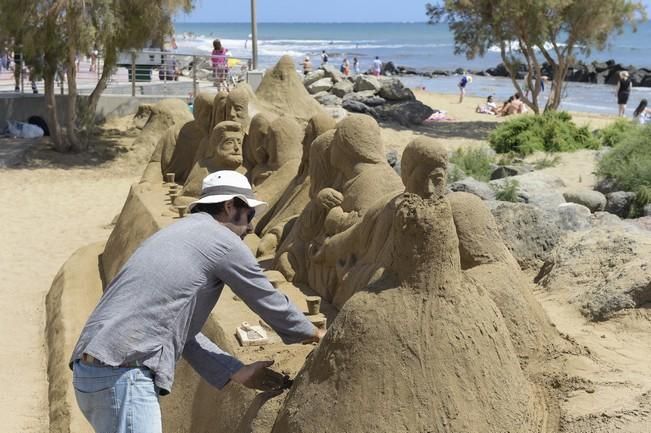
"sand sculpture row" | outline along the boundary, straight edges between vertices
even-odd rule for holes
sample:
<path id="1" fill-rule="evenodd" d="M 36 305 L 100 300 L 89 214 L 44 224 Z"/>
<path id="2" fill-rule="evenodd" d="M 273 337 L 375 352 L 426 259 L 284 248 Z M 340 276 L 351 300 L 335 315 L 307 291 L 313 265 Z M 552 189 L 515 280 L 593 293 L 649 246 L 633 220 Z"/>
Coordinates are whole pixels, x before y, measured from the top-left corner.
<path id="1" fill-rule="evenodd" d="M 307 95 L 289 58 L 283 58 L 264 79 L 255 95 L 246 84 L 216 95 L 200 94 L 195 101 L 193 121 L 170 126 L 161 136 L 141 183 L 160 184 L 165 173 L 173 173 L 182 190 L 176 204 L 185 204 L 199 196 L 203 176 L 219 169 L 234 169 L 246 174 L 254 186 L 257 196 L 271 204 L 264 214 L 255 216 L 256 254 L 295 285 L 312 290 L 340 310 L 326 337 L 304 366 L 277 417 L 273 432 L 394 431 L 466 432 L 544 432 L 557 430 L 559 414 L 554 401 L 538 381 L 541 361 L 552 355 L 561 343 L 532 295 L 531 287 L 501 239 L 492 216 L 480 199 L 467 193 L 446 194 L 447 150 L 435 140 L 421 136 L 403 150 L 400 176 L 387 163 L 378 123 L 369 116 L 353 114 L 337 123 Z M 119 256 L 105 252 L 104 261 L 126 260 L 128 250 Z M 104 264 L 105 280 L 118 268 L 119 263 Z"/>

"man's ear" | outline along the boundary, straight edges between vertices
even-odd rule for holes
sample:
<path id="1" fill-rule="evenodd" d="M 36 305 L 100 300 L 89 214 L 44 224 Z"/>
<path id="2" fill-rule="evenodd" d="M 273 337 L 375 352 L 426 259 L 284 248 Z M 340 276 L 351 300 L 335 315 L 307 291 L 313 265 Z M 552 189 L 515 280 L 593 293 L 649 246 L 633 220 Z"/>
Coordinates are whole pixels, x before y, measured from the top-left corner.
<path id="1" fill-rule="evenodd" d="M 229 201 L 224 202 L 224 210 L 226 214 L 229 218 L 237 212 L 237 210 L 235 206 L 234 199 L 227 200 Z"/>

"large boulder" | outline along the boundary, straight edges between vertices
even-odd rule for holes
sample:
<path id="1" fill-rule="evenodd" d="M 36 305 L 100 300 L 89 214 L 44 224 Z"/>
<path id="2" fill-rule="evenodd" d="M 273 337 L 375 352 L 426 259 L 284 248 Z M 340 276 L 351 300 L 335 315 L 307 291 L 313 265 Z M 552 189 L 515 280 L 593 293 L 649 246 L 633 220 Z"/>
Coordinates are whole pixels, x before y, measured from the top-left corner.
<path id="1" fill-rule="evenodd" d="M 635 193 L 632 192 L 620 191 L 610 193 L 606 194 L 607 203 L 605 210 L 610 213 L 614 214 L 622 218 L 624 218 L 628 216 L 630 212 L 633 201 L 635 197 Z"/>
<path id="2" fill-rule="evenodd" d="M 324 70 L 320 69 L 317 70 L 309 73 L 305 76 L 305 77 L 303 82 L 306 87 L 312 84 L 317 81 L 322 79 L 326 77 L 326 74 Z"/>
<path id="3" fill-rule="evenodd" d="M 518 182 L 519 195 L 525 203 L 532 204 L 547 210 L 551 210 L 555 211 L 559 204 L 565 203 L 565 200 L 560 192 L 556 191 L 566 186 L 560 177 L 535 171 L 527 174 L 509 177 L 508 179 L 499 179 L 490 181 L 490 184 L 497 188 L 502 188 L 510 180 L 514 180 Z"/>
<path id="4" fill-rule="evenodd" d="M 549 256 L 561 237 L 561 229 L 553 215 L 535 206 L 519 203 L 500 202 L 490 210 L 494 217 L 503 240 L 523 270 L 537 271 Z"/>
<path id="5" fill-rule="evenodd" d="M 557 246 L 542 268 L 536 280 L 540 284 L 549 290 L 565 294 L 568 302 L 576 305 L 585 316 L 592 320 L 606 320 L 619 310 L 639 307 L 651 301 L 651 267 L 648 262 L 651 255 L 651 232 L 640 229 L 631 224 L 621 223 L 617 225 L 598 226 L 586 231 L 573 233 L 564 238 Z"/>
<path id="6" fill-rule="evenodd" d="M 342 80 L 335 84 L 332 89 L 332 93 L 338 97 L 342 98 L 346 95 L 353 92 L 354 88 L 354 84 L 347 80 Z"/>
<path id="7" fill-rule="evenodd" d="M 337 97 L 336 95 L 330 94 L 326 92 L 321 92 L 317 95 L 315 95 L 315 99 L 321 104 L 327 106 L 340 106 L 342 102 L 341 98 Z"/>
<path id="8" fill-rule="evenodd" d="M 354 88 L 356 92 L 368 90 L 372 90 L 376 93 L 380 90 L 382 86 L 379 80 L 373 76 L 367 75 L 358 75 L 355 81 Z"/>
<path id="9" fill-rule="evenodd" d="M 493 189 L 488 184 L 484 182 L 478 181 L 471 177 L 468 177 L 452 183 L 449 186 L 450 190 L 456 192 L 465 192 L 473 194 L 479 197 L 483 200 L 495 200 L 495 193 Z"/>
<path id="10" fill-rule="evenodd" d="M 601 192 L 585 189 L 573 189 L 564 191 L 563 196 L 567 202 L 580 204 L 588 208 L 592 212 L 602 211 L 605 209 L 607 201 L 605 196 Z"/>
<path id="11" fill-rule="evenodd" d="M 410 89 L 404 87 L 403 83 L 399 79 L 383 80 L 379 91 L 379 95 L 383 98 L 390 101 L 395 101 L 414 100 L 416 99 L 413 93 Z"/>
<path id="12" fill-rule="evenodd" d="M 561 229 L 567 231 L 574 231 L 585 230 L 591 227 L 591 212 L 587 207 L 576 203 L 565 203 L 558 206 L 557 210 L 558 214 L 558 223 Z"/>
<path id="13" fill-rule="evenodd" d="M 380 120 L 390 121 L 394 121 L 404 126 L 419 125 L 421 124 L 434 113 L 433 109 L 419 101 L 416 100 L 412 101 L 407 101 L 394 104 L 386 104 L 377 108 L 378 112 L 378 116 Z"/>
<path id="14" fill-rule="evenodd" d="M 343 75 L 337 68 L 332 65 L 328 64 L 325 64 L 320 67 L 325 72 L 325 76 L 330 78 L 334 81 L 333 82 L 337 83 L 343 80 L 344 79 Z"/>
<path id="15" fill-rule="evenodd" d="M 333 86 L 333 82 L 331 78 L 325 77 L 307 86 L 307 90 L 308 90 L 310 94 L 316 94 L 322 91 L 329 91 Z"/>
<path id="16" fill-rule="evenodd" d="M 342 103 L 342 108 L 343 108 L 350 112 L 357 113 L 367 114 L 377 118 L 377 113 L 374 108 L 370 107 L 363 103 L 355 100 L 349 99 L 344 99 Z"/>

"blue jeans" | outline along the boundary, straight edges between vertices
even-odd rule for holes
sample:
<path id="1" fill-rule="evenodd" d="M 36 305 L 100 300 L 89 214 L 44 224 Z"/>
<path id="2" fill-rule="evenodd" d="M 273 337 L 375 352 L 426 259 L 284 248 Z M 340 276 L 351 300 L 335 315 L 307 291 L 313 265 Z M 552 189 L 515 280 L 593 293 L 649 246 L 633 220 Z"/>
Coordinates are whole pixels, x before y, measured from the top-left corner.
<path id="1" fill-rule="evenodd" d="M 103 366 L 98 366 L 76 361 L 73 367 L 73 381 L 77 402 L 82 412 L 97 433 L 162 433 L 161 413 L 158 398 L 158 388 L 154 385 L 152 372 L 146 368 L 122 368 Z"/>

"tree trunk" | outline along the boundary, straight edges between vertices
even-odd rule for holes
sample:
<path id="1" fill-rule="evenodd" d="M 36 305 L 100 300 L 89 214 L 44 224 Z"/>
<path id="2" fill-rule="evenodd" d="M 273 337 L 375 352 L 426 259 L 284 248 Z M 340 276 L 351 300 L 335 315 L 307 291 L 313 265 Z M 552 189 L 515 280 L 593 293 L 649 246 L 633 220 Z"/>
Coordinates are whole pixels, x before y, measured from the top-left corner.
<path id="1" fill-rule="evenodd" d="M 88 98 L 86 108 L 85 106 L 86 115 L 94 119 L 94 117 L 99 99 L 106 88 L 109 80 L 114 70 L 117 59 L 117 55 L 113 47 L 105 47 L 105 57 L 101 75 L 96 86 L 91 94 Z"/>
<path id="2" fill-rule="evenodd" d="M 67 152 L 70 146 L 69 145 L 61 130 L 58 117 L 56 104 L 55 93 L 56 92 L 54 74 L 50 73 L 46 73 L 44 76 L 44 93 L 48 115 L 48 126 L 52 142 L 56 150 L 60 152 Z"/>
<path id="3" fill-rule="evenodd" d="M 68 82 L 67 109 L 67 136 L 72 152 L 81 152 L 83 148 L 82 144 L 77 134 L 77 97 L 76 74 L 76 47 L 71 42 L 68 47 L 67 58 L 67 63 L 68 65 L 66 74 Z"/>

